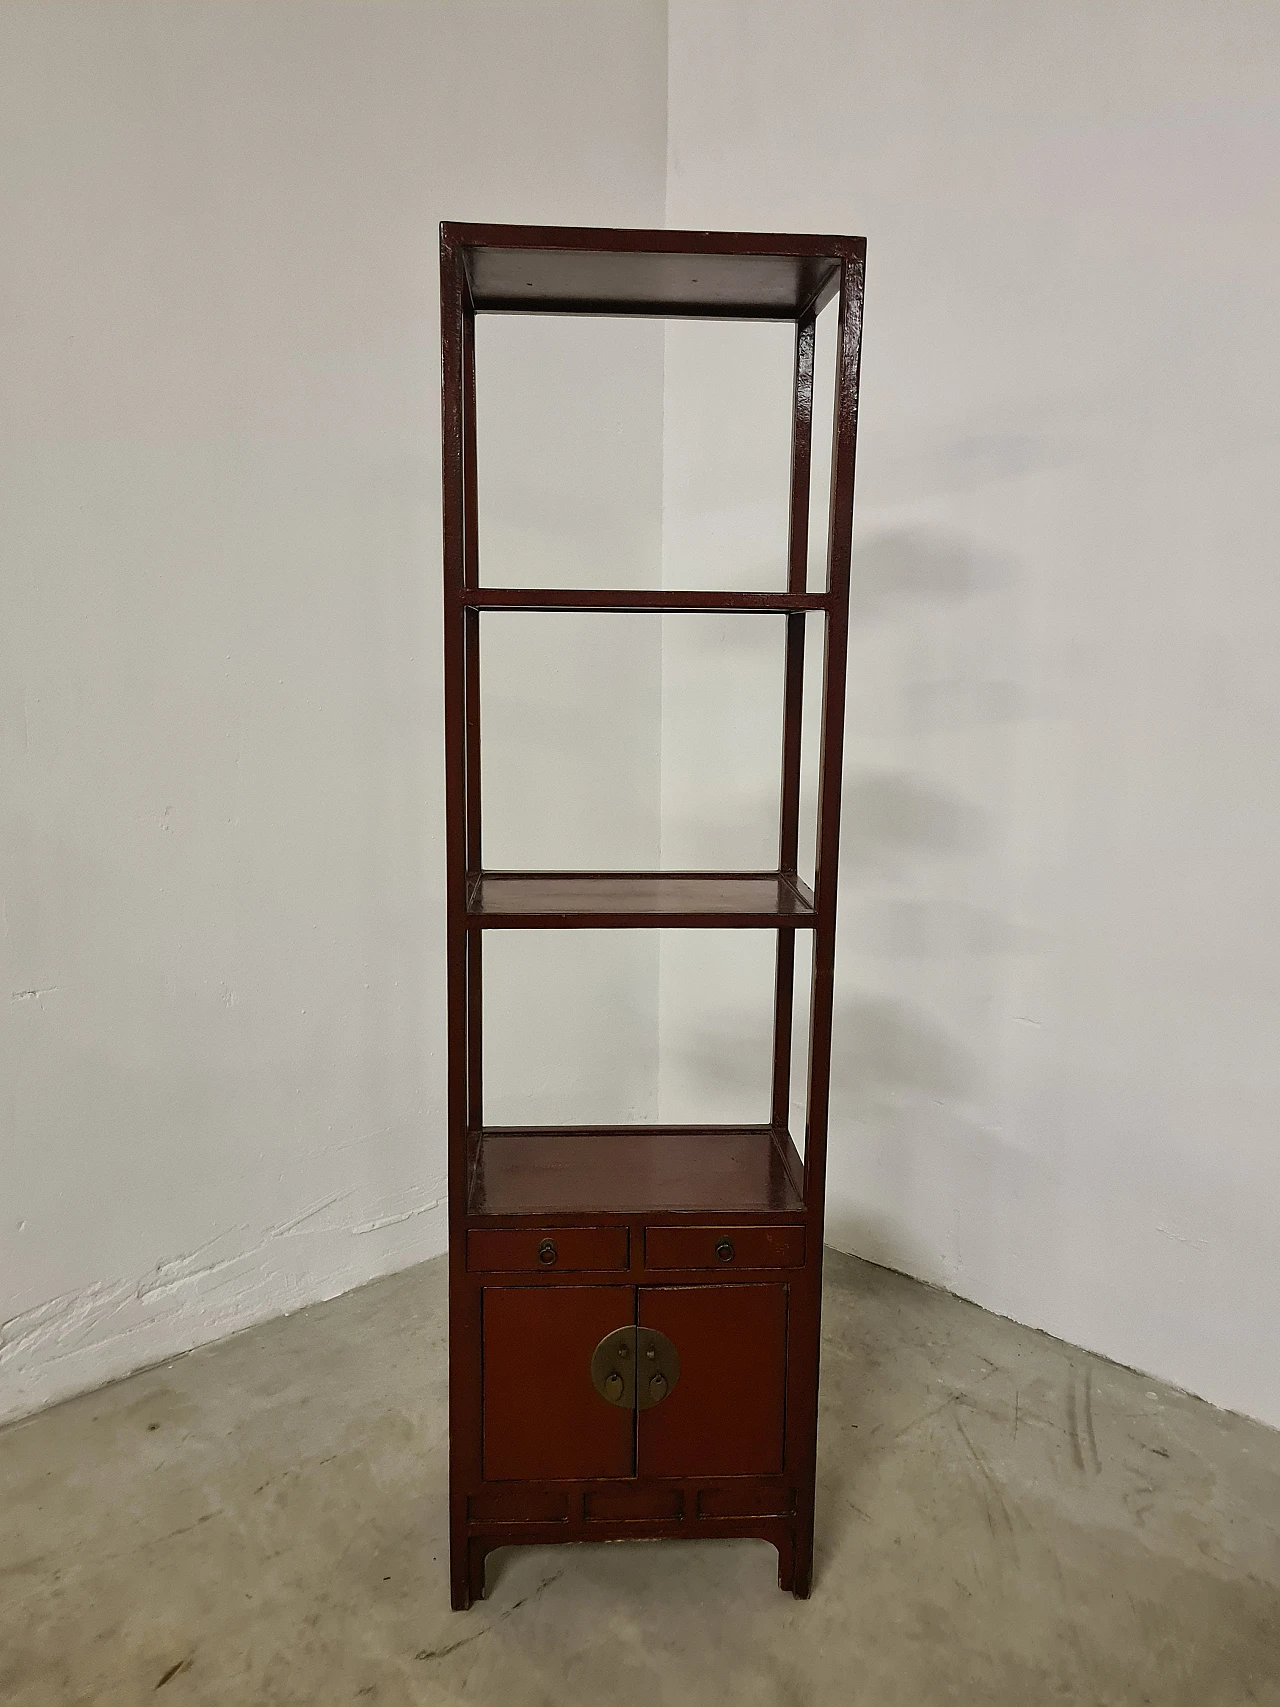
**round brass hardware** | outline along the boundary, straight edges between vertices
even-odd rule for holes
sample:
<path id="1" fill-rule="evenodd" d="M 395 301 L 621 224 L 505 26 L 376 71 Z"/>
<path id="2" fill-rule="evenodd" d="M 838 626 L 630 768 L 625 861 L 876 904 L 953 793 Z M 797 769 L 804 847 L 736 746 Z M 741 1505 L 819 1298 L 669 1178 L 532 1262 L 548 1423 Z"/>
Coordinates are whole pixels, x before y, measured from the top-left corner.
<path id="1" fill-rule="evenodd" d="M 727 1238 L 720 1238 L 715 1247 L 715 1256 L 719 1262 L 729 1262 L 733 1260 L 735 1253 L 734 1246 L 731 1240 Z"/>
<path id="2" fill-rule="evenodd" d="M 668 1337 L 656 1329 L 640 1326 L 635 1329 L 638 1351 L 643 1350 L 646 1378 L 636 1384 L 636 1404 L 639 1411 L 654 1407 L 672 1392 L 680 1378 L 680 1358 L 676 1347 Z"/>
<path id="3" fill-rule="evenodd" d="M 557 1259 L 557 1248 L 555 1242 L 550 1239 L 543 1239 L 537 1249 L 537 1259 L 540 1265 L 545 1266 L 553 1265 Z"/>
<path id="4" fill-rule="evenodd" d="M 600 1397 L 610 1404 L 629 1410 L 635 1406 L 635 1388 L 633 1372 L 634 1327 L 625 1327 L 608 1333 L 597 1345 L 591 1359 L 589 1373 L 592 1384 Z"/>
<path id="5" fill-rule="evenodd" d="M 674 1343 L 657 1330 L 646 1327 L 627 1326 L 608 1333 L 596 1346 L 590 1362 L 590 1379 L 596 1391 L 606 1402 L 624 1409 L 647 1409 L 657 1404 L 673 1390 L 680 1378 L 680 1359 Z M 646 1370 L 644 1381 L 636 1382 L 635 1360 L 642 1355 Z"/>

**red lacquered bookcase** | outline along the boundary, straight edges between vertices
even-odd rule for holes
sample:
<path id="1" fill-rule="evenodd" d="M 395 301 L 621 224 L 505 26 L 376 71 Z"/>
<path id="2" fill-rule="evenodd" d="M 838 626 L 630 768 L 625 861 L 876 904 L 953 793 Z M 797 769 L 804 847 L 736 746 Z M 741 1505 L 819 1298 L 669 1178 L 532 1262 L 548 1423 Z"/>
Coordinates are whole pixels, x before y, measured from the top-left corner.
<path id="1" fill-rule="evenodd" d="M 758 1537 L 778 1548 L 780 1586 L 806 1598 L 812 1581 L 821 1281 L 853 494 L 865 244 L 860 237 L 443 224 L 441 238 L 448 1033 L 451 1588 L 457 1610 L 484 1595 L 486 1555 L 501 1545 L 638 1538 Z M 475 414 L 475 316 L 502 312 L 785 321 L 795 323 L 790 502 L 785 591 L 506 589 L 480 585 Z M 481 858 L 479 641 L 484 610 L 708 611 L 785 624 L 778 866 L 767 872 L 491 872 Z M 491 1127 L 481 1111 L 482 940 L 487 929 L 662 928 L 767 929 L 777 938 L 770 1121 L 757 1126 Z M 839 303 L 825 587 L 811 592 L 807 567 L 816 316 L 828 303 Z M 802 696 L 806 623 L 813 618 L 824 630 L 814 887 L 798 873 Z M 804 1150 L 793 1141 L 789 1120 L 796 931 L 813 933 Z"/>

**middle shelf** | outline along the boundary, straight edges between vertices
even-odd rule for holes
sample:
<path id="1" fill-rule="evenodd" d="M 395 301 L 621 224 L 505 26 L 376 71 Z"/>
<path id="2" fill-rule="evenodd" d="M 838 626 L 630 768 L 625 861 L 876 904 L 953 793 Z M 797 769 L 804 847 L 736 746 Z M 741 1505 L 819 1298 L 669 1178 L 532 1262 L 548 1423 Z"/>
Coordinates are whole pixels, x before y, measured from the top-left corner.
<path id="1" fill-rule="evenodd" d="M 474 1135 L 466 1211 L 472 1217 L 593 1215 L 746 1213 L 794 1215 L 803 1211 L 804 1164 L 786 1128 L 765 1126 L 719 1127 L 636 1126 L 488 1128 Z"/>
<path id="2" fill-rule="evenodd" d="M 814 895 L 807 884 L 791 872 L 759 873 L 483 872 L 467 880 L 467 921 L 482 928 L 617 928 L 621 927 L 750 928 L 812 928 L 816 922 Z"/>

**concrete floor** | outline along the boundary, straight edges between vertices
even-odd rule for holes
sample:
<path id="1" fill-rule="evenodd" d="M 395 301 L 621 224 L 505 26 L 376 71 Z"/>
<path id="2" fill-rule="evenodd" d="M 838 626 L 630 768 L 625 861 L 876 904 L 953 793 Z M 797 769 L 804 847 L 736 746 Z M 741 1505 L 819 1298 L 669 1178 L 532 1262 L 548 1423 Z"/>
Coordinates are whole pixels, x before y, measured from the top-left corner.
<path id="1" fill-rule="evenodd" d="M 437 1261 L 72 1401 L 0 1432 L 0 1701 L 18 1703 L 220 1703 L 752 1704 L 855 1703 L 1280 1703 L 1280 1435 L 902 1277 L 832 1254 L 826 1292 L 816 1590 L 807 1604 L 777 1591 L 775 1553 L 761 1543 L 652 1543 L 503 1551 L 490 1559 L 489 1598 L 466 1615 L 448 1611 L 445 1559 L 445 1267 Z"/>

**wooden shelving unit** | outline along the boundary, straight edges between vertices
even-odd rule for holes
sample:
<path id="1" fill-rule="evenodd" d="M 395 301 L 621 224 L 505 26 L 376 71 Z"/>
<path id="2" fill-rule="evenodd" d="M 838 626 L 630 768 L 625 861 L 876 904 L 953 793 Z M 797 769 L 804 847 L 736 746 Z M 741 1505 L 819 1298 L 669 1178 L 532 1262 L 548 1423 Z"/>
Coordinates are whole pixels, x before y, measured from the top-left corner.
<path id="1" fill-rule="evenodd" d="M 807 1597 L 812 1575 L 820 1298 L 854 464 L 865 245 L 861 238 L 444 224 L 441 228 L 450 1259 L 451 1578 L 453 1606 L 463 1610 L 484 1592 L 486 1554 L 502 1545 L 632 1537 L 761 1537 L 778 1547 L 780 1585 Z M 775 593 L 513 589 L 481 587 L 477 510 L 474 334 L 478 312 L 632 315 L 790 321 L 796 324 L 790 510 L 785 589 Z M 786 625 L 778 867 L 767 872 L 486 871 L 481 849 L 479 680 L 481 616 L 485 610 L 706 611 L 776 619 Z M 771 1116 L 762 1126 L 486 1128 L 481 1075 L 482 941 L 487 929 L 760 928 L 777 933 Z M 826 586 L 807 586 L 815 317 L 839 301 Z M 798 875 L 802 688 L 807 620 L 825 626 L 816 869 L 813 890 Z M 813 932 L 806 1121 L 802 1154 L 789 1129 L 796 931 Z"/>

